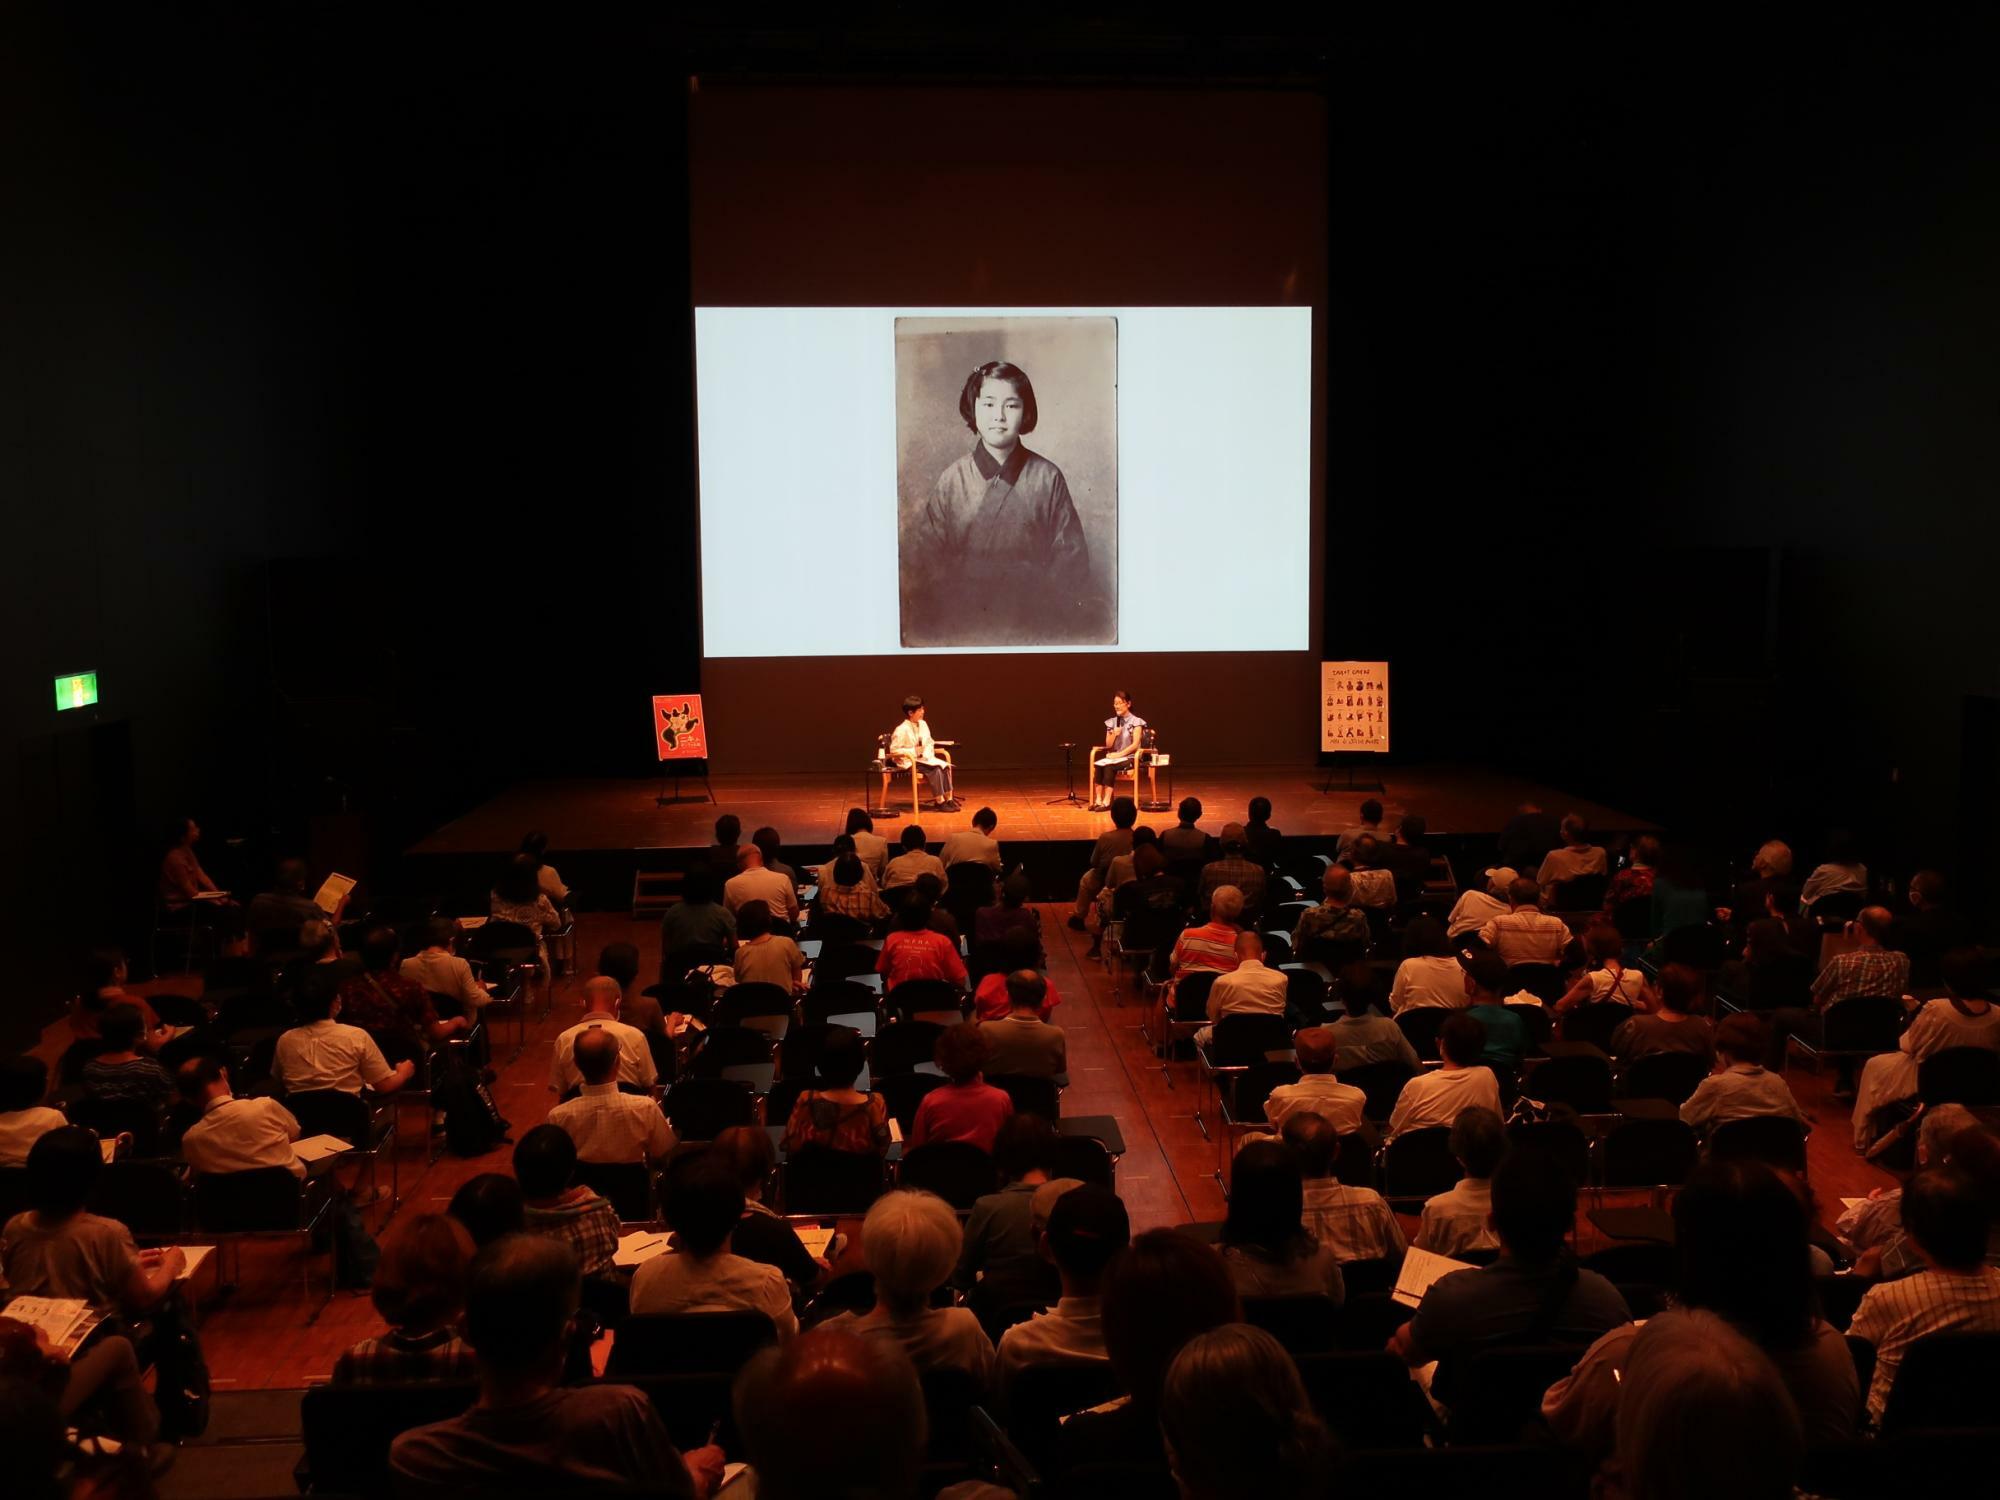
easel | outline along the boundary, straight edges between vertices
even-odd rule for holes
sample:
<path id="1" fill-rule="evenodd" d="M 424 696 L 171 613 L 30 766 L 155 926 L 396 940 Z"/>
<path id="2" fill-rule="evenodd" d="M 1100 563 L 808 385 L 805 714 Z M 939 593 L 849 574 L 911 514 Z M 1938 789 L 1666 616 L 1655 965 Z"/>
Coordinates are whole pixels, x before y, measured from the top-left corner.
<path id="1" fill-rule="evenodd" d="M 1320 796 L 1328 795 L 1333 789 L 1333 774 L 1337 764 L 1343 767 L 1347 776 L 1342 790 L 1350 792 L 1361 791 L 1384 793 L 1386 789 L 1380 778 L 1357 782 L 1354 775 L 1355 763 L 1351 760 L 1338 762 L 1339 752 L 1324 752 L 1330 757 L 1325 764 L 1326 778 L 1317 790 Z"/>
<path id="2" fill-rule="evenodd" d="M 660 763 L 661 784 L 656 799 L 656 807 L 679 803 L 682 799 L 680 788 L 684 773 L 681 767 L 698 765 L 701 769 L 686 773 L 689 779 L 698 777 L 704 789 L 705 800 L 712 804 L 716 801 L 709 780 L 709 770 L 707 758 L 690 758 L 683 760 L 667 760 Z M 670 778 L 672 782 L 671 796 L 666 788 Z M 686 800 L 697 800 L 692 795 Z"/>

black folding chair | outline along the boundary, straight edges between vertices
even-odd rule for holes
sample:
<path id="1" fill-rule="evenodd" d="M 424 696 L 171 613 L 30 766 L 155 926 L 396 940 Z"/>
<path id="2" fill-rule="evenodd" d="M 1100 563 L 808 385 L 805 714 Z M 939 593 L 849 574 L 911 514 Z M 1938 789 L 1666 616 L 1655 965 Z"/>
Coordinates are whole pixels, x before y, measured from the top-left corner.
<path id="1" fill-rule="evenodd" d="M 1294 1350 L 1294 1360 L 1312 1406 L 1346 1446 L 1377 1448 L 1419 1448 L 1437 1429 L 1432 1410 L 1400 1361 L 1380 1347 L 1380 1340 L 1371 1350 Z M 1406 1321 L 1409 1310 L 1400 1309 Z"/>
<path id="2" fill-rule="evenodd" d="M 1546 1103 L 1562 1103 L 1580 1114 L 1607 1114 L 1611 1112 L 1612 1080 L 1609 1062 L 1600 1052 L 1579 1052 L 1566 1055 L 1546 1057 L 1534 1063 L 1521 1081 L 1520 1092 L 1528 1097 Z"/>
<path id="3" fill-rule="evenodd" d="M 1617 1082 L 1616 1093 L 1620 1099 L 1661 1099 L 1677 1106 L 1686 1101 L 1710 1071 L 1709 1059 L 1703 1053 L 1653 1053 L 1636 1058 L 1622 1066 Z M 1996 1065 L 2000 1067 L 2000 1055 L 1990 1054 Z"/>
<path id="4" fill-rule="evenodd" d="M 1396 1100 L 1403 1087 L 1416 1071 L 1406 1063 L 1394 1059 L 1338 1071 L 1339 1080 L 1362 1090 L 1366 1097 L 1364 1112 L 1366 1118 L 1377 1123 L 1386 1122 L 1392 1114 Z"/>
<path id="5" fill-rule="evenodd" d="M 1406 1008 L 1394 1018 L 1397 1025 L 1418 1055 L 1423 1061 L 1439 1061 L 1438 1035 L 1443 1023 L 1459 1011 L 1435 1006 Z"/>
<path id="6" fill-rule="evenodd" d="M 577 1161 L 576 1180 L 611 1203 L 619 1219 L 626 1222 L 649 1222 L 655 1218 L 653 1172 L 644 1162 L 622 1162 L 610 1163 Z"/>
<path id="7" fill-rule="evenodd" d="M 945 1085 L 947 1080 L 935 1073 L 903 1073 L 876 1080 L 876 1090 L 883 1095 L 889 1110 L 906 1137 L 913 1130 L 915 1114 L 924 1097 L 934 1090 Z"/>
<path id="8" fill-rule="evenodd" d="M 865 1213 L 883 1189 L 883 1161 L 871 1153 L 848 1152 L 811 1144 L 791 1152 L 784 1164 L 782 1175 L 784 1207 L 786 1213 L 828 1215 Z"/>
<path id="9" fill-rule="evenodd" d="M 997 1073 L 985 1075 L 985 1082 L 1007 1093 L 1017 1113 L 1032 1114 L 1053 1123 L 1060 1115 L 1060 1090 L 1053 1078 L 1029 1075 Z"/>
<path id="10" fill-rule="evenodd" d="M 302 1286 L 310 1294 L 311 1245 L 331 1207 L 331 1196 L 316 1186 L 296 1178 L 286 1168 L 274 1166 L 220 1174 L 197 1174 L 193 1180 L 194 1227 L 199 1236 L 236 1251 L 237 1269 L 224 1280 L 233 1286 L 240 1271 L 240 1241 L 261 1238 L 295 1238 L 302 1241 L 301 1270 Z M 306 1322 L 313 1323 L 333 1296 L 335 1271 L 329 1256 L 326 1298 L 314 1307 Z"/>
<path id="11" fill-rule="evenodd" d="M 1939 1333 L 1923 1336 L 1906 1349 L 1891 1388 L 1880 1425 L 1885 1436 L 1918 1429 L 2000 1428 L 2000 1416 L 1990 1398 L 1990 1379 L 2000 1357 L 2000 1333 Z"/>
<path id="12" fill-rule="evenodd" d="M 997 1190 L 998 1176 L 992 1157 L 977 1146 L 965 1141 L 946 1141 L 915 1146 L 904 1153 L 898 1171 L 898 1187 L 932 1192 L 956 1210 L 969 1212 L 978 1199 Z"/>
<path id="13" fill-rule="evenodd" d="M 606 1365 L 606 1376 L 712 1373 L 733 1375 L 758 1351 L 777 1342 L 777 1330 L 768 1317 L 755 1311 L 720 1311 L 671 1314 L 630 1314 L 618 1328 Z"/>
<path id="14" fill-rule="evenodd" d="M 1634 1013 L 1632 1006 L 1619 1002 L 1594 1002 L 1578 1005 L 1561 1018 L 1558 1035 L 1566 1042 L 1590 1044 L 1608 1056 L 1612 1053 L 1611 1037 Z"/>
<path id="15" fill-rule="evenodd" d="M 1459 1164 L 1449 1148 L 1450 1127 L 1436 1126 L 1407 1132 L 1391 1139 L 1378 1153 L 1377 1168 L 1383 1196 L 1393 1203 L 1417 1203 L 1453 1187 L 1461 1177 Z"/>
<path id="16" fill-rule="evenodd" d="M 667 1093 L 664 1103 L 665 1112 L 677 1135 L 682 1141 L 711 1141 L 727 1128 L 755 1123 L 755 1094 L 747 1084 L 730 1079 L 689 1077 L 678 1080 Z"/>
<path id="17" fill-rule="evenodd" d="M 882 1029 L 870 1045 L 869 1060 L 871 1076 L 878 1079 L 910 1072 L 921 1065 L 932 1063 L 937 1043 L 945 1028 L 935 1022 L 911 1019 L 898 1021 Z"/>
<path id="18" fill-rule="evenodd" d="M 918 1021 L 935 1023 L 945 1027 L 965 1019 L 968 997 L 957 985 L 941 980 L 909 980 L 889 991 L 885 999 L 886 1010 L 900 1021 Z"/>
<path id="19" fill-rule="evenodd" d="M 301 1490 L 327 1494 L 388 1495 L 396 1488 L 388 1458 L 393 1441 L 407 1430 L 463 1415 L 476 1401 L 480 1390 L 474 1382 L 419 1381 L 377 1384 L 325 1384 L 309 1386 L 301 1396 L 299 1413 L 304 1451 L 295 1476 Z"/>
<path id="20" fill-rule="evenodd" d="M 1983 1047 L 1963 1046 L 1941 1050 L 1918 1064 L 1918 1096 L 1927 1108 L 1948 1102 L 1977 1108 L 2000 1104 L 2000 1054 Z"/>
<path id="21" fill-rule="evenodd" d="M 1699 1160 L 1699 1143 L 1693 1129 L 1679 1119 L 1623 1118 L 1598 1140 L 1598 1182 L 1601 1190 L 1644 1189 L 1652 1193 L 1657 1205 L 1667 1189 L 1682 1185 Z"/>
<path id="22" fill-rule="evenodd" d="M 1305 1294 L 1281 1296 L 1246 1296 L 1241 1299 L 1243 1321 L 1269 1332 L 1294 1355 L 1329 1352 L 1336 1348 L 1339 1316 L 1339 1306 L 1325 1295 Z"/>
<path id="23" fill-rule="evenodd" d="M 1708 1154 L 1712 1160 L 1755 1160 L 1784 1170 L 1804 1173 L 1807 1163 L 1805 1139 L 1807 1129 L 1797 1121 L 1784 1116 L 1762 1116 L 1737 1119 L 1716 1125 L 1708 1140 Z"/>

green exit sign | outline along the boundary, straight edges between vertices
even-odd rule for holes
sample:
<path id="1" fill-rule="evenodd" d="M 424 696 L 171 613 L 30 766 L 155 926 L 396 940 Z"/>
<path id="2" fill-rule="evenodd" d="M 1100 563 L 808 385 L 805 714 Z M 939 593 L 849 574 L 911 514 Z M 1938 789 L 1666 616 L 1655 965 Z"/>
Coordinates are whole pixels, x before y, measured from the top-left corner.
<path id="1" fill-rule="evenodd" d="M 58 711 L 80 708 L 95 705 L 98 701 L 98 680 L 95 671 L 64 676 L 59 676 L 54 679 L 55 698 Z"/>

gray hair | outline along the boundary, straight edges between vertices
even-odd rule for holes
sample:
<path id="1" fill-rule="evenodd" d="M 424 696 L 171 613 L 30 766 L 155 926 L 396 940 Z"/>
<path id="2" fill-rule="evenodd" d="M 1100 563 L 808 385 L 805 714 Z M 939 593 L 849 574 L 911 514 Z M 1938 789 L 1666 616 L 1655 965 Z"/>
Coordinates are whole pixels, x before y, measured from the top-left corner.
<path id="1" fill-rule="evenodd" d="M 1240 889 L 1232 885 L 1223 885 L 1216 888 L 1210 897 L 1210 910 L 1211 920 L 1233 923 L 1240 918 L 1244 905 L 1244 896 Z"/>
<path id="2" fill-rule="evenodd" d="M 877 1299 L 893 1316 L 906 1317 L 920 1312 L 957 1266 L 964 1235 L 955 1212 L 939 1196 L 920 1190 L 897 1190 L 880 1196 L 865 1215 L 862 1232 L 864 1251 L 875 1280 Z"/>

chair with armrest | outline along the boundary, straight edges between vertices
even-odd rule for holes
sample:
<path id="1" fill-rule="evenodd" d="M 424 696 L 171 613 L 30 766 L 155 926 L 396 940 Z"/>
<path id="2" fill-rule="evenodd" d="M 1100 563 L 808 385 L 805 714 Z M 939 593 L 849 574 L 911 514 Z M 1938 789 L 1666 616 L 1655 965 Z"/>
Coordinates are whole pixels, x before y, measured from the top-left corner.
<path id="1" fill-rule="evenodd" d="M 295 1178 L 288 1169 L 275 1166 L 221 1174 L 196 1174 L 193 1179 L 194 1232 L 203 1240 L 215 1240 L 225 1253 L 233 1247 L 237 1266 L 224 1283 L 232 1286 L 240 1269 L 241 1242 L 248 1239 L 291 1238 L 302 1240 L 301 1268 L 302 1286 L 310 1294 L 311 1245 L 331 1209 L 331 1196 L 311 1182 Z M 335 1269 L 329 1256 L 326 1297 L 313 1308 L 306 1321 L 311 1325 L 333 1296 Z"/>

